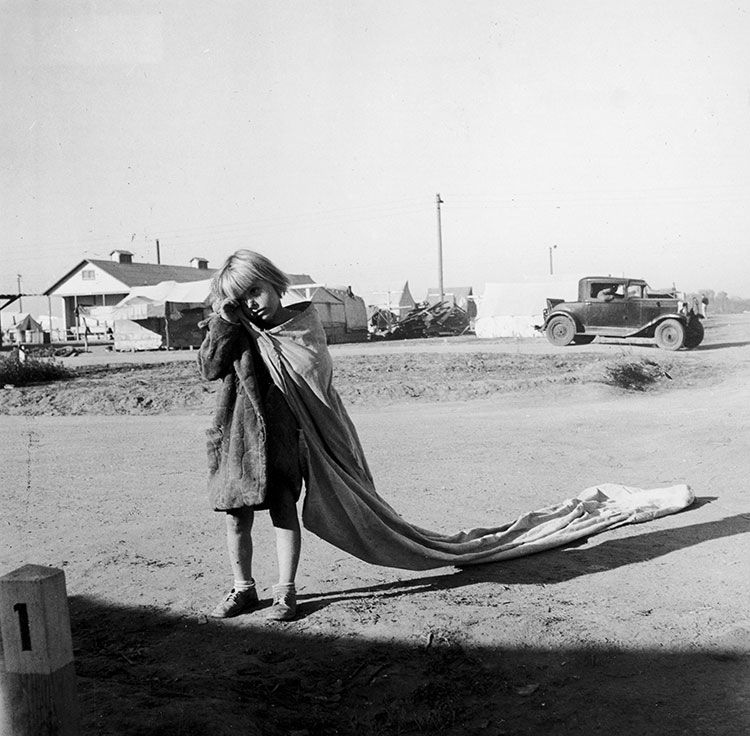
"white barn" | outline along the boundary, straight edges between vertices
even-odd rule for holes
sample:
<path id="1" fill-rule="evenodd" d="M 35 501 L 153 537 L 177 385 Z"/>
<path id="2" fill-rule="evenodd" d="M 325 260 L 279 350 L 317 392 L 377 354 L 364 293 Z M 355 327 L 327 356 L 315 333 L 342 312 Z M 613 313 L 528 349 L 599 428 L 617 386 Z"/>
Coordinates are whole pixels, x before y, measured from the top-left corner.
<path id="1" fill-rule="evenodd" d="M 66 331 L 71 331 L 77 327 L 77 313 L 79 307 L 85 307 L 90 319 L 104 323 L 112 323 L 112 308 L 130 294 L 134 288 L 155 285 L 165 281 L 174 281 L 182 283 L 209 279 L 215 271 L 208 268 L 208 261 L 202 258 L 192 258 L 190 267 L 132 262 L 132 252 L 124 250 L 115 250 L 110 253 L 111 260 L 84 259 L 43 293 L 48 296 L 61 297 L 64 303 L 63 318 Z"/>

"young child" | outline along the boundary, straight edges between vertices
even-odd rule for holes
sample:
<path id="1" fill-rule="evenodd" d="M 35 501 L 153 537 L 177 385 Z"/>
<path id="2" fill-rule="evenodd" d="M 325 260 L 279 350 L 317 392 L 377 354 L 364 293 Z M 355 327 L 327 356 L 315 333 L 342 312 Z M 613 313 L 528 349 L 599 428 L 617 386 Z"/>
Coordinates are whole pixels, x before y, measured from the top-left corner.
<path id="1" fill-rule="evenodd" d="M 252 525 L 255 511 L 267 507 L 276 531 L 279 576 L 269 617 L 287 621 L 296 615 L 294 579 L 300 554 L 300 526 L 296 510 L 304 469 L 305 497 L 301 516 L 304 526 L 320 538 L 369 563 L 403 569 L 418 570 L 496 562 L 549 549 L 619 525 L 650 520 L 688 507 L 695 498 L 686 484 L 650 491 L 609 483 L 588 488 L 575 497 L 523 515 L 510 522 L 447 534 L 409 523 L 378 494 L 357 432 L 334 386 L 332 365 L 324 328 L 314 306 L 309 303 L 285 307 L 280 303 L 289 279 L 262 255 L 242 250 L 231 256 L 213 278 L 214 311 L 198 357 L 205 378 L 222 380 L 214 423 L 209 432 L 209 488 L 214 508 L 227 512 L 227 538 L 234 588 L 214 611 L 214 616 L 227 617 L 251 610 L 259 604 L 252 573 Z M 454 501 L 461 503 L 460 488 Z"/>
<path id="2" fill-rule="evenodd" d="M 289 284 L 288 277 L 264 256 L 248 250 L 241 250 L 230 256 L 212 279 L 214 313 L 207 321 L 208 331 L 199 350 L 198 361 L 202 375 L 209 380 L 221 379 L 213 425 L 208 431 L 209 471 L 209 494 L 214 509 L 226 512 L 227 547 L 234 580 L 233 588 L 211 613 L 213 617 L 226 618 L 252 611 L 259 603 L 252 572 L 252 528 L 256 510 L 268 510 L 275 530 L 279 578 L 273 589 L 273 604 L 266 617 L 272 620 L 290 620 L 296 615 L 295 576 L 299 560 L 301 537 L 296 505 L 300 495 L 302 479 L 297 424 L 282 393 L 274 384 L 247 329 L 239 321 L 244 316 L 260 331 L 278 326 L 296 314 L 297 310 L 282 306 L 281 299 Z"/>

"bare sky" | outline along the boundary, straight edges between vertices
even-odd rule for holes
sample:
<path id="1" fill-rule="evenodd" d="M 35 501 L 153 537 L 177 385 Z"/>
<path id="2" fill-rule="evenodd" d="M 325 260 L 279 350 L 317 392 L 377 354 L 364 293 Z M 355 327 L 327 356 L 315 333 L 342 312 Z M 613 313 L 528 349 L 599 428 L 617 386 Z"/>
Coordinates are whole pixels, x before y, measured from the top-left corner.
<path id="1" fill-rule="evenodd" d="M 467 0 L 354 0 L 199 2 L 0 0 L 0 79 L 3 107 L 0 117 L 0 291 L 14 291 L 20 272 L 25 291 L 42 291 L 84 257 L 106 258 L 111 249 L 128 247 L 139 261 L 155 262 L 155 238 L 160 239 L 162 262 L 186 265 L 192 256 L 206 257 L 214 267 L 239 246 L 261 250 L 290 272 L 306 272 L 332 285 L 350 284 L 372 302 L 408 279 L 418 300 L 437 280 L 435 194 L 442 194 L 445 285 L 472 285 L 480 294 L 486 281 L 543 280 L 549 273 L 549 248 L 554 245 L 554 271 L 576 277 L 592 273 L 643 276 L 655 287 L 727 290 L 731 295 L 750 296 L 750 0 Z"/>

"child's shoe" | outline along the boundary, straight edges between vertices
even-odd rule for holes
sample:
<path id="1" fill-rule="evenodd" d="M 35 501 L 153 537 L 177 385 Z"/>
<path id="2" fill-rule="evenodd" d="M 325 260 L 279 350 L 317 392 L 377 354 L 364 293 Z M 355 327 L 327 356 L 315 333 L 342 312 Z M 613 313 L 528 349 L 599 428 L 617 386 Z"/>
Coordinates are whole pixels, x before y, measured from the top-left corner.
<path id="1" fill-rule="evenodd" d="M 281 584 L 273 586 L 273 603 L 266 616 L 267 620 L 278 621 L 288 621 L 294 619 L 297 611 L 296 592 L 294 584 Z"/>
<path id="2" fill-rule="evenodd" d="M 238 591 L 233 588 L 227 595 L 213 610 L 210 614 L 211 617 L 220 618 L 227 618 L 232 617 L 249 612 L 258 607 L 259 601 L 256 589 L 255 587 L 242 591 Z"/>

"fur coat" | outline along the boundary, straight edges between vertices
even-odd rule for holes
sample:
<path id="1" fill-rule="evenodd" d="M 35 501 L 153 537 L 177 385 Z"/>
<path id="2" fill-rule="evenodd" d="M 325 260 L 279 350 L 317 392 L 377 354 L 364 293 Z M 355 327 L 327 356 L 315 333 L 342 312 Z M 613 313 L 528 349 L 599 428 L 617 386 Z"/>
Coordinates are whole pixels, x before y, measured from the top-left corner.
<path id="1" fill-rule="evenodd" d="M 225 321 L 213 314 L 205 323 L 208 329 L 198 353 L 198 362 L 201 375 L 208 380 L 220 380 L 214 416 L 207 434 L 209 500 L 215 510 L 227 510 L 241 507 L 268 508 L 268 493 L 282 484 L 290 488 L 295 498 L 299 497 L 302 479 L 297 425 L 284 397 L 267 375 L 256 346 L 245 328 Z"/>

